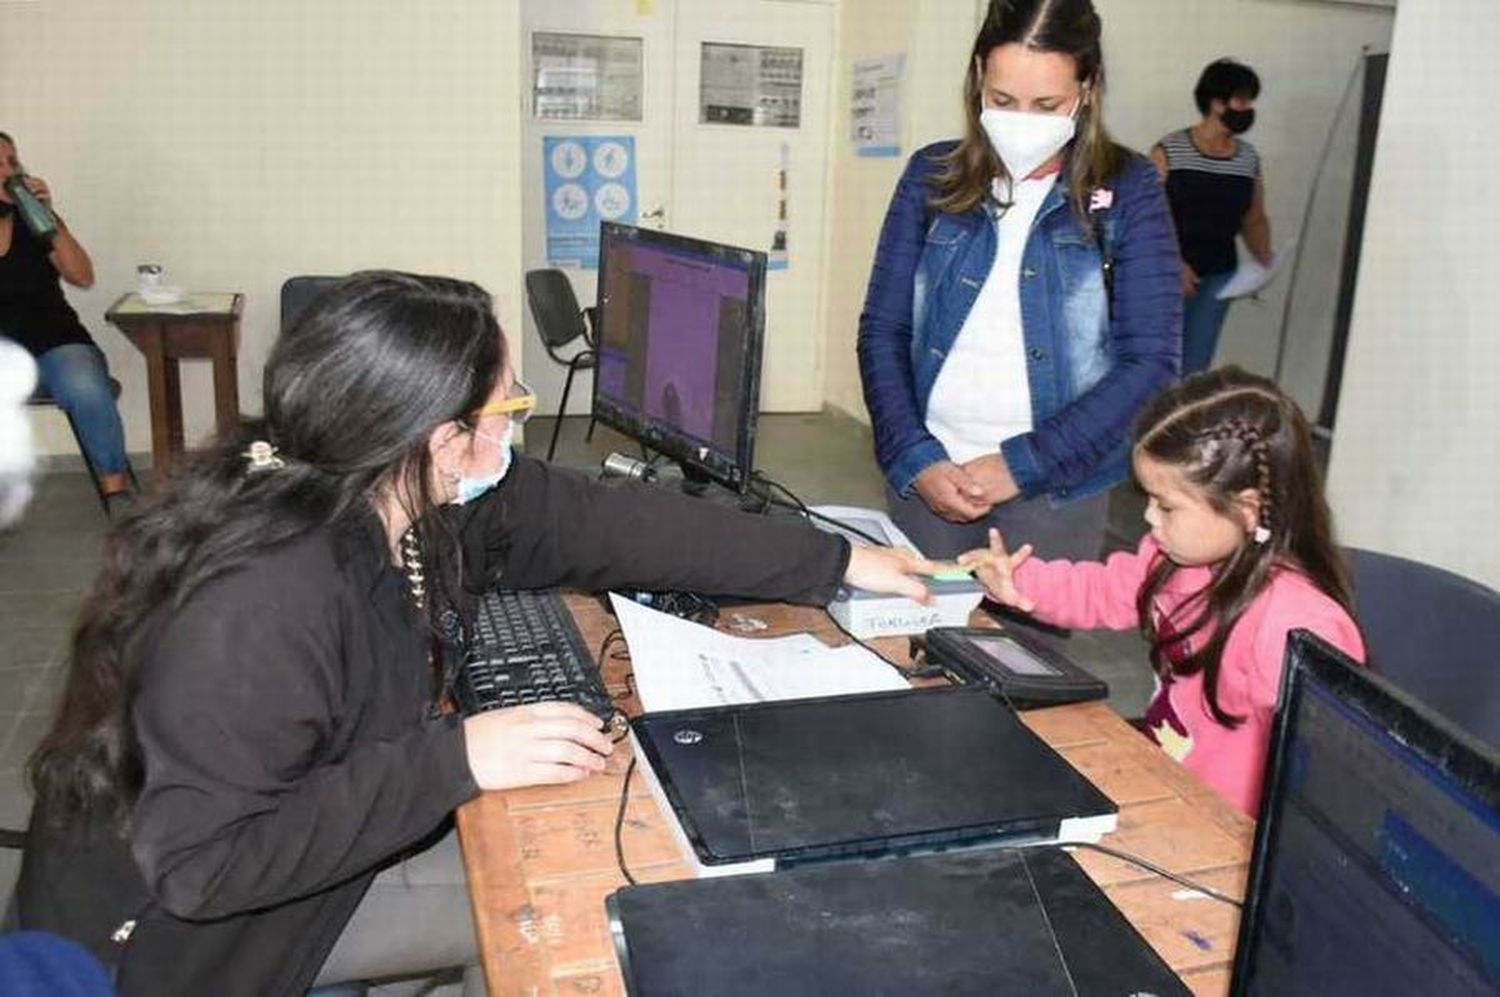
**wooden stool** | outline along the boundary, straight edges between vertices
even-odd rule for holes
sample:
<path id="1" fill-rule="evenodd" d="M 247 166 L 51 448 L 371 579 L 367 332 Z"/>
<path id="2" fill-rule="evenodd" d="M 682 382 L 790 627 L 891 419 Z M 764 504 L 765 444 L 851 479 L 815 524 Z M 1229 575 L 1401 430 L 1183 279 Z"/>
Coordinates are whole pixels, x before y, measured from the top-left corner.
<path id="1" fill-rule="evenodd" d="M 222 434 L 235 426 L 240 418 L 237 388 L 236 352 L 243 296 L 236 293 L 195 294 L 179 305 L 151 306 L 132 293 L 121 296 L 105 315 L 146 356 L 152 429 L 153 469 L 159 477 L 165 474 L 174 456 L 184 450 L 183 427 L 178 360 L 188 358 L 209 359 L 213 364 L 216 428 Z"/>

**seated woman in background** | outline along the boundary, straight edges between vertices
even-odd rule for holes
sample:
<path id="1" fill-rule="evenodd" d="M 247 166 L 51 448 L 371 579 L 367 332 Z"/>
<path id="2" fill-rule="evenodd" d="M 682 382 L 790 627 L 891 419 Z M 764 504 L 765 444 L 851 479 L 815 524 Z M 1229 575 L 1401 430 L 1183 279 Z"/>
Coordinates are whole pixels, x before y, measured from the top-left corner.
<path id="1" fill-rule="evenodd" d="M 387 272 L 351 276 L 322 298 L 277 342 L 264 373 L 265 417 L 187 465 L 164 493 L 130 514 L 109 538 L 103 570 L 81 614 L 60 713 L 29 764 L 37 798 L 18 891 L 21 924 L 79 939 L 115 967 L 122 994 L 297 994 L 316 984 L 423 974 L 465 965 L 471 994 L 481 992 L 466 888 L 448 816 L 481 790 L 578 780 L 602 769 L 612 747 L 595 717 L 570 704 L 547 703 L 460 717 L 437 709 L 460 659 L 474 593 L 496 587 L 673 588 L 823 604 L 841 583 L 924 598 L 925 587 L 908 573 L 931 568 L 909 553 L 861 548 L 801 524 L 774 523 L 636 483 L 599 484 L 512 453 L 512 429 L 535 402 L 516 384 L 488 295 L 470 283 Z"/>
<path id="2" fill-rule="evenodd" d="M 3 186 L 4 180 L 22 171 L 15 143 L 8 133 L 0 132 L 0 333 L 17 341 L 37 359 L 41 383 L 73 420 L 111 511 L 118 505 L 110 496 L 126 496 L 129 490 L 123 428 L 110 385 L 106 361 L 63 294 L 61 280 L 81 289 L 93 286 L 94 274 L 91 258 L 60 217 L 50 244 L 37 237 L 18 219 L 13 200 Z M 26 177 L 26 186 L 56 213 L 49 186 L 38 177 Z"/>

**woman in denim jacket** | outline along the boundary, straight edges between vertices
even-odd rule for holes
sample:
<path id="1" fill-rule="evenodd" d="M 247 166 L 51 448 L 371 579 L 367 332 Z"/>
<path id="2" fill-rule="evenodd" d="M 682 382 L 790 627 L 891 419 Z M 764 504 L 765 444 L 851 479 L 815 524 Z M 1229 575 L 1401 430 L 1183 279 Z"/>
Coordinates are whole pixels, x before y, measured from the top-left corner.
<path id="1" fill-rule="evenodd" d="M 930 557 L 947 557 L 984 543 L 989 525 L 1029 538 L 1042 557 L 1094 558 L 1099 552 L 1107 515 L 1107 489 L 1125 477 L 1131 424 L 1143 403 L 1173 379 L 1180 361 L 1182 308 L 1176 239 L 1163 189 L 1150 161 L 1112 142 L 1102 123 L 1103 72 L 1099 21 L 1090 0 L 1003 0 L 994 4 L 977 38 L 965 83 L 966 135 L 918 150 L 900 179 L 882 229 L 859 329 L 858 349 L 865 398 L 872 417 L 878 460 L 889 482 L 888 505 L 897 524 Z"/>

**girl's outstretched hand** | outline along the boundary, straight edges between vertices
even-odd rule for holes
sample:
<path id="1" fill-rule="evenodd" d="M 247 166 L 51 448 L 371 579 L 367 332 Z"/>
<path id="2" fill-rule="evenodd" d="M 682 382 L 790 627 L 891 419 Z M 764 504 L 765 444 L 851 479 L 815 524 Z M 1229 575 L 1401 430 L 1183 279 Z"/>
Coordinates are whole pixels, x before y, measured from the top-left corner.
<path id="1" fill-rule="evenodd" d="M 1027 543 L 1013 553 L 1007 553 L 999 529 L 992 528 L 988 530 L 989 546 L 963 553 L 957 559 L 958 564 L 974 569 L 975 576 L 984 586 L 990 599 L 1028 613 L 1036 607 L 1034 601 L 1024 596 L 1014 585 L 1014 572 L 1032 555 L 1033 547 Z"/>

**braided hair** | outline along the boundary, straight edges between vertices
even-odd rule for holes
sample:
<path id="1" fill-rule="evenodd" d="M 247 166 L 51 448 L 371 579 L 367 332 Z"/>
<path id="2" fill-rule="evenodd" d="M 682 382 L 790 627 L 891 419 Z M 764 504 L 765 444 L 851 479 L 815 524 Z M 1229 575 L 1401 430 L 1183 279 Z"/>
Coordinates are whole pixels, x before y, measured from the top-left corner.
<path id="1" fill-rule="evenodd" d="M 1244 719 L 1226 712 L 1219 703 L 1218 682 L 1224 648 L 1236 623 L 1280 569 L 1298 570 L 1347 610 L 1353 610 L 1347 568 L 1333 538 L 1332 524 L 1308 424 L 1297 405 L 1269 380 L 1232 365 L 1190 376 L 1156 397 L 1140 415 L 1134 452 L 1175 468 L 1215 511 L 1227 516 L 1240 515 L 1240 495 L 1251 490 L 1258 496 L 1257 519 L 1245 540 L 1229 557 L 1212 567 L 1210 581 L 1185 605 L 1193 610 L 1187 620 L 1174 620 L 1165 632 L 1153 609 L 1156 597 L 1179 566 L 1161 554 L 1147 574 L 1136 600 L 1143 634 L 1150 644 L 1150 659 L 1158 671 L 1188 676 L 1202 671 L 1209 709 L 1218 722 L 1233 729 Z M 1199 645 L 1189 655 L 1168 656 L 1172 647 Z M 1206 643 L 1191 639 L 1213 630 Z"/>

